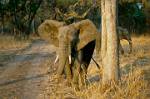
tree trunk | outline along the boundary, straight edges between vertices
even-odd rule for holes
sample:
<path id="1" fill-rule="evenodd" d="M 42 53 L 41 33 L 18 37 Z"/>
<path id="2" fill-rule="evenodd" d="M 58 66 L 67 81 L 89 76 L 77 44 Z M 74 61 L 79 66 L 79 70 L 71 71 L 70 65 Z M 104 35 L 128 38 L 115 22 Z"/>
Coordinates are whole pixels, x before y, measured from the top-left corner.
<path id="1" fill-rule="evenodd" d="M 93 5 L 96 6 L 96 0 L 92 0 Z"/>
<path id="2" fill-rule="evenodd" d="M 31 29 L 33 34 L 35 34 L 36 30 L 35 32 L 35 19 L 33 19 L 31 25 Z"/>
<path id="3" fill-rule="evenodd" d="M 2 28 L 1 34 L 4 34 L 4 12 L 3 5 L 1 5 L 2 7 L 1 17 L 2 21 L 2 27 L 1 30 Z"/>
<path id="4" fill-rule="evenodd" d="M 1 30 L 2 28 L 1 34 L 4 34 L 4 15 L 2 13 L 2 27 Z"/>
<path id="5" fill-rule="evenodd" d="M 56 5 L 57 5 L 56 0 L 52 0 L 51 11 L 52 15 L 53 13 L 52 19 L 56 19 L 56 13 L 55 9 Z"/>
<path id="6" fill-rule="evenodd" d="M 101 53 L 103 70 L 103 74 L 102 78 L 103 84 L 104 84 L 108 83 L 112 81 L 116 81 L 119 80 L 119 56 L 118 43 L 118 39 L 116 27 L 116 22 L 117 24 L 116 17 L 117 19 L 116 15 L 117 0 L 101 0 L 101 4 L 102 20 L 102 42 Z"/>

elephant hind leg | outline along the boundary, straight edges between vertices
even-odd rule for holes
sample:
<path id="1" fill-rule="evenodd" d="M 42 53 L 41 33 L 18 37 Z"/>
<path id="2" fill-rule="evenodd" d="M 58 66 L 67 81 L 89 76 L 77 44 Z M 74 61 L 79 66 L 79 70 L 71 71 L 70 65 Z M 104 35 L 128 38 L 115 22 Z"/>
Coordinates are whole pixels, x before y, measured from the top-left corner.
<path id="1" fill-rule="evenodd" d="M 122 46 L 120 40 L 119 42 L 119 49 L 122 55 L 123 53 L 124 55 L 124 50 Z"/>
<path id="2" fill-rule="evenodd" d="M 121 44 L 120 45 L 121 54 L 124 54 L 124 50 Z"/>
<path id="3" fill-rule="evenodd" d="M 81 80 L 81 86 L 85 87 L 84 86 L 86 85 L 87 75 L 87 69 L 84 63 L 83 65 L 82 63 L 81 68 L 80 76 Z"/>
<path id="4" fill-rule="evenodd" d="M 79 79 L 80 69 L 81 71 L 80 66 L 80 62 L 79 64 L 78 60 L 75 60 L 74 65 L 72 70 L 74 71 L 72 71 L 73 73 L 72 86 L 76 89 L 74 90 L 79 90 Z"/>

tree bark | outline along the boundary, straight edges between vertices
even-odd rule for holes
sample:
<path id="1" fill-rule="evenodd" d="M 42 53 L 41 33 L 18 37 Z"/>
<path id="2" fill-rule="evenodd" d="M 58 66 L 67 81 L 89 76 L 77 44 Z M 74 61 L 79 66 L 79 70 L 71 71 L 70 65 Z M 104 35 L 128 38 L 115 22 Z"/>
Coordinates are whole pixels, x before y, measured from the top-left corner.
<path id="1" fill-rule="evenodd" d="M 1 33 L 2 34 L 4 34 L 4 13 L 3 4 L 1 4 L 2 11 L 1 9 L 2 12 L 1 13 L 2 27 L 1 30 L 2 28 Z"/>
<path id="2" fill-rule="evenodd" d="M 36 34 L 34 33 L 36 33 L 35 28 L 35 19 L 33 19 L 31 23 L 31 29 L 32 33 Z"/>
<path id="3" fill-rule="evenodd" d="M 51 0 L 52 4 L 51 2 L 51 7 L 52 19 L 56 19 L 56 10 L 55 12 L 56 4 L 57 6 L 56 0 Z"/>
<path id="4" fill-rule="evenodd" d="M 2 28 L 1 34 L 4 34 L 4 14 L 2 12 L 2 27 L 1 30 Z"/>
<path id="5" fill-rule="evenodd" d="M 98 0 L 92 0 L 92 2 L 95 8 L 96 4 L 96 1 Z"/>
<path id="6" fill-rule="evenodd" d="M 117 20 L 116 21 L 117 15 L 116 17 L 117 13 L 116 15 L 117 9 L 116 11 L 117 4 L 117 0 L 101 0 L 101 5 L 102 21 L 102 38 L 101 42 L 102 40 L 101 54 L 103 70 L 103 74 L 102 78 L 103 84 L 110 83 L 108 82 L 114 81 L 118 81 L 120 76 L 119 75 L 119 56 L 118 43 L 118 39 L 116 26 Z"/>

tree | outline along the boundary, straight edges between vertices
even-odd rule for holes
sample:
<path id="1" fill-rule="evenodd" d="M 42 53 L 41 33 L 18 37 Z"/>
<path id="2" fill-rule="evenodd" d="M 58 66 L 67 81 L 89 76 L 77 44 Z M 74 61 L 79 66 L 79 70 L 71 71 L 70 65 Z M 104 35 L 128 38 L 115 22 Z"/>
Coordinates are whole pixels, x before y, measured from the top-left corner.
<path id="1" fill-rule="evenodd" d="M 1 14 L 0 12 L 1 16 L 1 19 L 2 29 L 1 33 L 3 34 L 4 30 L 4 11 L 3 7 L 4 5 L 1 1 L 0 3 L 0 10 Z"/>
<path id="2" fill-rule="evenodd" d="M 4 28 L 5 24 L 4 26 L 5 16 L 6 12 L 3 11 L 5 10 L 7 6 L 6 6 L 9 1 L 10 0 L 1 0 L 0 3 L 0 15 L 1 23 L 2 29 L 1 27 L 2 31 L 0 31 L 3 35 L 4 32 Z"/>
<path id="3" fill-rule="evenodd" d="M 117 13 L 117 0 L 101 0 L 101 5 L 102 21 L 102 39 L 101 54 L 103 70 L 103 77 L 102 75 L 103 84 L 108 83 L 112 81 L 118 81 L 119 79 L 119 57 L 118 42 L 117 29 L 116 31 L 117 16 L 116 11 Z"/>
<path id="4" fill-rule="evenodd" d="M 52 15 L 52 19 L 56 19 L 56 13 L 55 8 L 57 4 L 56 0 L 47 0 L 50 6 L 50 11 Z"/>

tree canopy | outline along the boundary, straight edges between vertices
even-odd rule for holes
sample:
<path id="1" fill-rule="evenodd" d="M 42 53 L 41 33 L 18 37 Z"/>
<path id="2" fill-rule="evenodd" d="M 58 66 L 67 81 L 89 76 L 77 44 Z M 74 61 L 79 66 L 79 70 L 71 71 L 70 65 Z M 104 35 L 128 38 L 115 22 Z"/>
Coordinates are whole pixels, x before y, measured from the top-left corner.
<path id="1" fill-rule="evenodd" d="M 98 0 L 1 0 L 0 3 L 0 19 L 1 19 L 0 23 L 1 29 L 0 27 L 0 32 L 4 34 L 14 34 L 12 35 L 23 37 L 28 36 L 32 33 L 36 33 L 37 34 L 36 30 L 37 30 L 38 25 L 42 23 L 45 19 L 59 19 L 60 21 L 64 21 L 64 20 L 57 18 L 59 17 L 56 11 L 56 8 L 59 8 L 62 13 L 65 14 L 69 12 L 69 8 L 74 5 L 78 2 L 85 2 L 85 3 L 84 7 L 81 7 L 81 8 L 77 6 L 75 10 L 80 16 L 90 8 L 94 5 L 96 7 L 87 13 L 86 17 L 84 17 L 86 20 L 86 18 L 90 19 L 95 23 L 98 28 L 100 28 L 101 19 L 100 5 Z M 145 25 L 146 18 L 143 9 L 139 9 L 137 3 L 138 2 L 129 2 L 122 0 L 120 0 L 120 2 L 118 6 L 119 8 L 118 13 L 119 11 L 119 18 L 118 16 L 119 24 L 120 25 L 127 28 L 132 32 L 137 32 L 141 33 L 143 31 L 146 24 Z"/>

